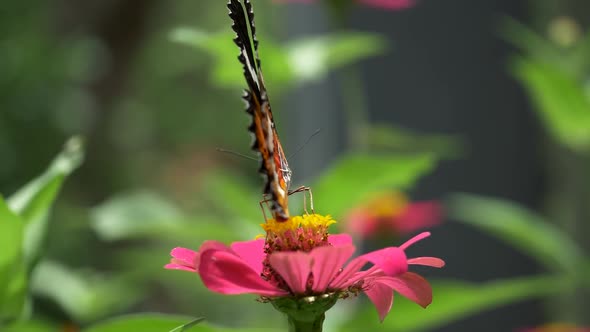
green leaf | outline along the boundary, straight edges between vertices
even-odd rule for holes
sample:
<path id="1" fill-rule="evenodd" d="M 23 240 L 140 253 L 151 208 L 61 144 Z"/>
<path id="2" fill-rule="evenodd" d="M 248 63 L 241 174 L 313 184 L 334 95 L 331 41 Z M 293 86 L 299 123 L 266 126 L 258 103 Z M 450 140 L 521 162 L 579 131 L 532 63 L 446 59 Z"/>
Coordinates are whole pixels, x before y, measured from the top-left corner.
<path id="1" fill-rule="evenodd" d="M 53 323 L 43 321 L 39 321 L 35 320 L 36 321 L 23 321 L 12 324 L 2 328 L 2 332 L 48 332 L 65 331 L 65 329 L 61 329 L 60 327 Z"/>
<path id="2" fill-rule="evenodd" d="M 208 239 L 222 240 L 228 238 L 228 233 L 218 219 L 208 216 L 185 216 L 180 209 L 159 194 L 149 191 L 141 190 L 119 194 L 93 208 L 91 214 L 91 225 L 95 232 L 103 239 L 107 241 L 115 241 L 127 239 L 154 238 L 161 240 L 168 239 L 178 241 L 189 240 L 193 243 Z"/>
<path id="3" fill-rule="evenodd" d="M 449 206 L 449 213 L 451 217 L 470 225 L 474 226 L 499 238 L 532 257 L 551 270 L 559 270 L 574 271 L 578 268 L 582 258 L 581 251 L 572 240 L 557 227 L 533 212 L 512 202 L 503 200 L 465 194 L 456 194 L 451 198 Z"/>
<path id="4" fill-rule="evenodd" d="M 513 72 L 524 84 L 540 115 L 549 131 L 557 141 L 575 150 L 587 150 L 590 146 L 590 97 L 585 91 L 582 83 L 577 82 L 575 78 L 564 70 L 552 64 L 520 58 L 513 63 Z"/>
<path id="5" fill-rule="evenodd" d="M 369 33 L 357 32 L 342 32 L 336 34 L 304 38 L 290 43 L 286 46 L 290 65 L 292 69 L 296 81 L 301 82 L 323 78 L 330 71 L 356 62 L 360 60 L 384 53 L 387 48 L 387 40 L 379 35 Z"/>
<path id="6" fill-rule="evenodd" d="M 441 281 L 432 283 L 433 293 L 433 302 L 428 308 L 424 309 L 401 296 L 396 296 L 391 312 L 382 324 L 379 324 L 377 313 L 373 307 L 369 308 L 345 323 L 341 331 L 357 331 L 361 330 L 372 331 L 380 330 L 387 331 L 419 331 L 441 326 L 457 320 L 462 319 L 483 311 L 524 300 L 555 295 L 570 289 L 572 285 L 557 277 L 549 276 L 535 276 L 488 282 L 483 284 L 478 284 L 455 281 Z"/>
<path id="7" fill-rule="evenodd" d="M 210 33 L 195 29 L 189 28 L 177 28 L 171 32 L 170 37 L 172 41 L 178 42 L 208 53 L 215 62 L 212 71 L 212 81 L 219 86 L 232 87 L 243 87 L 245 83 L 244 80 L 242 66 L 237 59 L 239 51 L 237 47 L 233 42 L 234 35 L 230 32 Z M 291 81 L 293 77 L 289 65 L 286 61 L 287 57 L 282 49 L 271 41 L 265 39 L 263 46 L 260 47 L 259 52 L 264 64 L 263 71 L 265 75 L 270 81 L 269 85 L 274 87 Z"/>
<path id="8" fill-rule="evenodd" d="M 92 226 L 97 233 L 102 238 L 109 241 L 140 237 L 146 234 L 157 233 L 166 228 L 176 228 L 182 226 L 185 218 L 179 209 L 163 197 L 153 192 L 141 190 L 119 194 L 109 199 L 103 203 L 93 208 L 91 213 L 92 221 Z"/>
<path id="9" fill-rule="evenodd" d="M 188 321 L 194 320 L 191 317 L 149 313 L 144 314 L 137 314 L 121 316 L 103 321 L 84 329 L 83 332 L 127 332 L 131 331 L 152 332 L 162 332 L 172 330 L 178 326 L 184 324 Z"/>
<path id="10" fill-rule="evenodd" d="M 321 213 L 330 214 L 337 219 L 343 216 L 347 210 L 357 204 L 377 190 L 390 189 L 404 190 L 409 188 L 422 176 L 431 171 L 435 164 L 436 160 L 431 154 L 419 154 L 415 155 L 382 156 L 368 155 L 350 155 L 343 158 L 327 170 L 325 174 L 319 178 L 316 184 L 312 186 L 316 210 Z"/>
<path id="11" fill-rule="evenodd" d="M 232 332 L 236 331 L 249 332 L 269 332 L 276 331 L 276 329 L 260 329 L 238 328 L 229 328 L 217 327 L 201 323 L 202 318 L 196 319 L 188 317 L 150 313 L 141 314 L 127 315 L 118 317 L 104 321 L 83 330 L 83 332 L 124 332 L 135 331 L 148 332 L 177 331 L 186 331 L 184 330 L 176 330 L 176 328 L 186 326 L 191 327 L 190 331 L 201 332 Z"/>
<path id="12" fill-rule="evenodd" d="M 175 328 L 169 332 L 182 332 L 187 331 L 196 325 L 200 323 L 205 319 L 203 318 L 197 318 L 190 322 Z"/>
<path id="13" fill-rule="evenodd" d="M 24 231 L 23 223 L 20 217 L 14 214 L 0 196 L 0 325 L 2 321 L 15 318 L 21 314 L 26 301 L 26 269 L 23 260 L 23 254 L 22 243 Z"/>
<path id="14" fill-rule="evenodd" d="M 550 61 L 558 59 L 564 53 L 556 45 L 527 26 L 510 17 L 504 17 L 499 26 L 501 35 L 504 39 L 528 54 L 536 58 Z"/>
<path id="15" fill-rule="evenodd" d="M 24 244 L 24 258 L 26 263 L 29 268 L 38 256 L 46 231 L 49 212 L 54 201 L 65 178 L 77 168 L 82 163 L 83 157 L 83 143 L 80 137 L 74 137 L 67 141 L 63 149 L 52 162 L 44 173 L 27 184 L 21 189 L 12 195 L 8 200 L 9 207 L 22 218 L 25 227 Z"/>
<path id="16" fill-rule="evenodd" d="M 31 283 L 33 292 L 39 296 L 51 299 L 73 318 L 77 321 L 91 321 L 127 308 L 138 300 L 141 294 L 139 284 L 132 284 L 121 277 L 107 277 L 86 271 L 76 271 L 55 262 L 43 261 L 35 268 Z"/>
<path id="17" fill-rule="evenodd" d="M 550 63 L 577 80 L 586 80 L 587 73 L 590 68 L 590 31 L 580 38 L 572 45 L 564 45 L 557 42 L 553 41 L 538 33 L 529 27 L 511 18 L 503 18 L 500 27 L 500 33 L 504 39 L 523 51 L 526 55 L 526 57 L 541 62 Z"/>
<path id="18" fill-rule="evenodd" d="M 302 83 L 323 78 L 330 71 L 369 57 L 384 53 L 387 43 L 386 39 L 374 34 L 358 32 L 345 32 L 323 36 L 303 38 L 283 45 L 279 45 L 268 38 L 264 39 L 259 48 L 260 57 L 262 61 L 262 70 L 269 81 L 268 85 L 276 89 L 291 83 Z M 173 30 L 170 36 L 172 40 L 206 52 L 215 60 L 212 73 L 213 82 L 221 86 L 234 87 L 244 87 L 243 71 L 239 63 L 236 59 L 238 52 L 237 48 L 233 42 L 234 34 L 229 32 L 210 33 L 190 28 L 178 28 Z"/>
<path id="19" fill-rule="evenodd" d="M 459 157 L 463 154 L 464 148 L 458 137 L 447 135 L 425 134 L 402 128 L 381 124 L 383 125 L 373 125 L 368 131 L 369 139 L 369 143 L 372 150 L 381 151 L 386 151 L 396 153 L 429 153 L 440 158 L 445 158 L 454 159 Z"/>

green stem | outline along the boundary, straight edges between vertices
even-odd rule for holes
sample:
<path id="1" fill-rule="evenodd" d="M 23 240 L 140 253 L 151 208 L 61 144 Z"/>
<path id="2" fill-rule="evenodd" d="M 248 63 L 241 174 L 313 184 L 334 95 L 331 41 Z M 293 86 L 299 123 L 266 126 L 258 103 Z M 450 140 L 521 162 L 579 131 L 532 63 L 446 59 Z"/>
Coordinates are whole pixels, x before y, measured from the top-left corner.
<path id="1" fill-rule="evenodd" d="M 291 316 L 289 316 L 288 320 L 289 328 L 289 332 L 322 332 L 323 323 L 325 319 L 325 314 L 321 314 L 312 320 L 298 320 Z"/>
<path id="2" fill-rule="evenodd" d="M 348 131 L 349 146 L 356 151 L 366 151 L 368 147 L 368 137 L 369 119 L 366 100 L 364 92 L 364 87 L 357 67 L 352 66 L 343 70 L 341 78 L 341 87 L 343 103 L 343 107 L 345 112 Z"/>
<path id="3" fill-rule="evenodd" d="M 341 92 L 341 96 L 347 124 L 347 135 L 351 149 L 357 151 L 366 151 L 368 144 L 368 139 L 367 135 L 369 127 L 369 120 L 366 96 L 363 83 L 357 66 L 352 65 L 342 70 L 340 82 Z M 329 0 L 326 3 L 332 19 L 332 23 L 335 29 L 340 30 L 346 29 L 346 24 L 353 5 L 353 1 Z"/>

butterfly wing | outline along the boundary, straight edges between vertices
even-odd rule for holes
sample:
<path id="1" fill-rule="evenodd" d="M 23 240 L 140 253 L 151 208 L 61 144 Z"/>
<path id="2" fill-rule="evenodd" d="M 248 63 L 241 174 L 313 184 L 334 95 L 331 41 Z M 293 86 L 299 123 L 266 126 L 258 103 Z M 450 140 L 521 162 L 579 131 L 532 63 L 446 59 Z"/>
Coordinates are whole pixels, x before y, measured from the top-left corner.
<path id="1" fill-rule="evenodd" d="M 252 117 L 252 123 L 248 128 L 254 137 L 252 149 L 259 153 L 262 159 L 259 171 L 265 177 L 266 181 L 264 188 L 264 193 L 270 196 L 273 218 L 278 221 L 287 220 L 289 216 L 288 205 L 288 193 L 291 177 L 291 173 L 283 149 L 279 140 L 261 71 L 257 48 L 258 44 L 255 33 L 254 16 L 250 0 L 244 0 L 243 4 L 238 0 L 230 0 L 228 4 L 229 15 L 233 22 L 232 28 L 236 33 L 234 41 L 240 50 L 239 61 L 243 64 L 245 77 L 248 87 L 243 98 L 247 101 L 247 111 Z"/>

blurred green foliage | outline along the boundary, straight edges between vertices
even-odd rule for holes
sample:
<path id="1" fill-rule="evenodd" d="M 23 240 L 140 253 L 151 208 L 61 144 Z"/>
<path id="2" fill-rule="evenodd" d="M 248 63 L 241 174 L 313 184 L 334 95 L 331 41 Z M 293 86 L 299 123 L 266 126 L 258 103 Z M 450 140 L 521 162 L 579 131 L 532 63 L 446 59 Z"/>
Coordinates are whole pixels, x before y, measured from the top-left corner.
<path id="1" fill-rule="evenodd" d="M 590 33 L 586 32 L 584 36 L 578 36 L 576 24 L 572 18 L 563 17 L 555 19 L 552 30 L 554 35 L 553 39 L 541 36 L 531 29 L 515 21 L 506 19 L 502 27 L 502 33 L 505 38 L 523 51 L 523 55 L 515 56 L 512 62 L 511 69 L 514 74 L 525 86 L 540 116 L 551 134 L 558 142 L 578 151 L 587 151 L 590 147 Z M 565 24 L 565 31 L 555 31 L 562 30 Z M 573 25 L 569 30 L 568 25 Z"/>
<path id="2" fill-rule="evenodd" d="M 561 278 L 552 276 L 537 276 L 494 281 L 478 284 L 452 280 L 439 280 L 432 282 L 434 293 L 434 301 L 425 311 L 414 303 L 400 296 L 395 297 L 394 310 L 381 326 L 377 324 L 376 314 L 372 308 L 367 308 L 359 312 L 357 316 L 352 316 L 349 322 L 344 325 L 343 331 L 358 331 L 363 328 L 391 330 L 396 331 L 421 331 L 435 328 L 472 315 L 516 302 L 542 297 L 550 297 L 571 288 L 571 284 L 563 283 Z"/>
<path id="3" fill-rule="evenodd" d="M 132 22 L 140 6 L 126 19 L 117 18 L 123 2 L 104 2 L 78 14 L 85 23 L 68 23 L 68 16 L 48 4 L 29 5 L 12 1 L 0 13 L 0 28 L 8 37 L 0 41 L 0 144 L 2 189 L 15 193 L 0 201 L 0 330 L 5 331 L 53 331 L 76 327 L 88 332 L 193 330 L 198 331 L 272 331 L 285 327 L 282 318 L 268 306 L 253 303 L 252 297 L 224 297 L 206 290 L 195 275 L 163 270 L 171 247 L 182 246 L 197 249 L 203 241 L 212 239 L 227 242 L 250 239 L 261 232 L 260 179 L 253 171 L 246 177 L 236 170 L 244 168 L 240 162 L 229 163 L 210 153 L 212 141 L 221 146 L 246 147 L 245 115 L 240 121 L 228 121 L 241 108 L 238 89 L 245 86 L 225 9 L 219 10 L 219 0 L 206 2 L 180 1 L 170 6 L 146 27 Z M 391 329 L 400 331 L 427 330 L 486 310 L 531 298 L 548 298 L 579 285 L 590 289 L 590 261 L 569 236 L 550 220 L 509 201 L 459 194 L 450 200 L 450 215 L 469 225 L 495 236 L 542 263 L 547 271 L 536 275 L 475 284 L 459 281 L 433 281 L 435 301 L 427 311 L 397 296 L 391 316 L 380 326 L 373 308 L 360 301 L 338 305 L 351 320 L 331 324 L 334 331 Z M 376 190 L 409 190 L 424 176 L 433 171 L 440 159 L 458 157 L 464 152 L 458 138 L 439 135 L 427 135 L 379 124 L 370 126 L 367 151 L 347 152 L 319 177 L 308 181 L 313 190 L 316 210 L 340 220 L 359 202 Z M 524 84 L 554 139 L 576 151 L 587 151 L 590 141 L 589 35 L 568 41 L 568 29 L 558 28 L 550 40 L 511 20 L 504 25 L 504 36 L 524 52 L 515 58 L 510 69 Z M 325 78 L 328 74 L 387 51 L 388 40 L 373 33 L 345 31 L 278 42 L 278 36 L 265 34 L 277 26 L 270 21 L 271 6 L 256 3 L 263 72 L 273 95 L 279 97 L 297 85 Z M 37 173 L 64 136 L 87 133 L 91 151 L 83 176 L 54 207 L 65 179 L 83 163 L 84 147 L 81 138 L 72 138 L 44 172 L 18 190 L 23 181 Z M 132 42 L 118 44 L 101 24 L 114 17 L 125 25 L 115 36 L 130 32 Z M 291 197 L 292 212 L 302 211 L 302 194 Z M 178 312 L 186 316 L 152 314 L 117 315 L 141 311 Z M 163 8 L 145 3 L 149 13 Z M 193 316 L 205 316 L 208 321 L 194 320 Z M 223 131 L 210 123 L 224 123 Z"/>
<path id="4" fill-rule="evenodd" d="M 279 46 L 269 38 L 265 38 L 263 43 L 259 50 L 263 71 L 269 82 L 269 86 L 278 90 L 286 86 L 324 78 L 328 72 L 369 57 L 381 54 L 386 50 L 387 40 L 375 34 L 358 32 L 341 32 L 332 35 L 307 37 L 290 42 L 283 46 Z M 224 87 L 244 87 L 244 81 L 241 64 L 236 60 L 237 56 L 236 47 L 232 40 L 234 36 L 231 32 L 210 33 L 190 28 L 178 28 L 172 32 L 170 39 L 206 52 L 216 61 L 211 73 L 212 82 Z"/>
<path id="5" fill-rule="evenodd" d="M 488 198 L 464 194 L 457 194 L 451 198 L 449 205 L 451 217 L 475 227 L 495 236 L 515 247 L 520 251 L 529 255 L 551 271 L 560 272 L 572 272 L 577 270 L 583 262 L 583 252 L 558 226 L 547 221 L 541 216 L 512 202 L 499 199 Z"/>
<path id="6" fill-rule="evenodd" d="M 27 184 L 9 198 L 6 205 L 1 199 L 0 206 L 2 234 L 5 238 L 1 241 L 3 248 L 0 258 L 0 286 L 0 325 L 29 315 L 26 303 L 30 300 L 29 296 L 31 272 L 35 272 L 36 265 L 43 251 L 42 247 L 48 226 L 48 220 L 49 212 L 55 200 L 64 179 L 79 166 L 83 158 L 83 147 L 80 138 L 72 138 L 66 144 L 62 152 L 57 156 L 44 173 Z"/>

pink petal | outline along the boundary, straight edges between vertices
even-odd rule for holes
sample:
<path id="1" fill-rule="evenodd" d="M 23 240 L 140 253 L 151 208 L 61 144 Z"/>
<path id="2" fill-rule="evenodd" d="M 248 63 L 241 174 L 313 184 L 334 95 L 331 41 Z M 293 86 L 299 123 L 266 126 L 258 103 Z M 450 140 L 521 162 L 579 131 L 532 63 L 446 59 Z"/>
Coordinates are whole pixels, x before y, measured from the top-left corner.
<path id="1" fill-rule="evenodd" d="M 313 276 L 313 284 L 312 289 L 316 292 L 324 292 L 328 287 L 330 283 L 336 276 L 344 264 L 352 255 L 355 250 L 354 245 L 348 245 L 346 246 L 337 246 L 339 247 L 327 246 L 319 247 L 312 250 L 310 254 L 313 260 L 312 272 Z"/>
<path id="2" fill-rule="evenodd" d="M 408 264 L 413 265 L 420 265 L 433 267 L 437 268 L 441 268 L 445 266 L 445 262 L 442 259 L 434 257 L 416 257 L 418 258 L 414 258 L 408 259 Z"/>
<path id="3" fill-rule="evenodd" d="M 356 234 L 363 238 L 376 234 L 379 224 L 379 219 L 371 215 L 363 209 L 361 209 L 352 212 L 348 215 L 346 224 L 348 232 L 352 234 Z"/>
<path id="4" fill-rule="evenodd" d="M 400 249 L 405 250 L 412 245 L 417 242 L 421 240 L 430 236 L 431 235 L 430 232 L 424 232 L 417 235 L 410 239 L 400 246 L 399 247 Z"/>
<path id="5" fill-rule="evenodd" d="M 193 267 L 189 267 L 185 265 L 179 264 L 172 262 L 173 263 L 166 264 L 163 268 L 177 270 L 182 270 L 190 272 L 197 272 L 195 268 Z"/>
<path id="6" fill-rule="evenodd" d="M 389 276 L 393 276 L 405 273 L 408 269 L 407 258 L 403 250 L 399 248 L 395 247 L 390 247 L 371 252 L 360 256 L 364 259 L 372 263 L 381 269 L 385 274 Z"/>
<path id="7" fill-rule="evenodd" d="M 352 283 L 351 278 L 356 275 L 367 262 L 362 256 L 354 259 L 350 261 L 339 275 L 330 283 L 329 287 L 335 289 L 341 289 L 348 286 Z"/>
<path id="8" fill-rule="evenodd" d="M 216 241 L 209 240 L 204 242 L 203 242 L 199 249 L 198 255 L 195 257 L 194 261 L 194 265 L 197 271 L 198 269 L 199 271 L 199 266 L 201 258 L 201 253 L 202 253 L 209 250 L 230 251 L 230 248 L 228 247 L 224 244 L 220 242 Z"/>
<path id="9" fill-rule="evenodd" d="M 385 284 L 405 297 L 425 308 L 432 302 L 432 289 L 428 282 L 422 277 L 417 274 L 411 272 L 407 272 L 399 276 L 393 277 L 379 277 L 375 279 L 375 282 Z"/>
<path id="10" fill-rule="evenodd" d="M 282 296 L 288 293 L 269 283 L 261 278 L 259 274 L 252 269 L 249 265 L 236 255 L 228 251 L 212 250 L 208 250 L 201 253 L 201 263 L 199 267 L 199 274 L 205 286 L 211 290 L 223 294 L 243 294 L 250 293 L 265 296 Z"/>
<path id="11" fill-rule="evenodd" d="M 282 277 L 289 287 L 292 292 L 296 294 L 305 294 L 307 287 L 307 283 L 311 270 L 312 258 L 310 254 L 298 251 L 292 251 L 290 252 L 279 252 L 271 254 L 269 258 L 270 263 L 274 270 Z"/>
<path id="12" fill-rule="evenodd" d="M 349 245 L 353 244 L 352 237 L 348 234 L 342 233 L 344 234 L 339 234 L 329 235 L 328 240 L 328 242 L 334 246 Z"/>
<path id="13" fill-rule="evenodd" d="M 368 297 L 374 305 L 377 310 L 379 317 L 380 321 L 382 322 L 390 311 L 392 307 L 393 301 L 393 293 L 392 288 L 388 286 L 380 283 L 372 283 L 364 292 Z"/>
<path id="14" fill-rule="evenodd" d="M 372 6 L 385 9 L 394 10 L 399 10 L 408 8 L 414 5 L 414 0 L 359 0 L 361 3 Z"/>
<path id="15" fill-rule="evenodd" d="M 185 248 L 179 247 L 173 248 L 170 254 L 173 258 L 170 265 L 181 265 L 188 268 L 192 268 L 193 272 L 195 269 L 195 258 L 197 257 L 198 253 L 192 250 Z"/>
<path id="16" fill-rule="evenodd" d="M 262 264 L 265 257 L 264 248 L 265 243 L 264 239 L 258 239 L 258 240 L 238 242 L 231 243 L 231 249 L 247 263 L 253 270 L 259 274 L 262 272 L 263 268 Z"/>
<path id="17" fill-rule="evenodd" d="M 409 204 L 400 215 L 392 219 L 392 227 L 399 232 L 404 234 L 413 232 L 422 229 L 434 226 L 440 223 L 442 219 L 442 207 L 440 203 L 436 201 L 428 201 L 424 202 L 417 202 Z"/>

